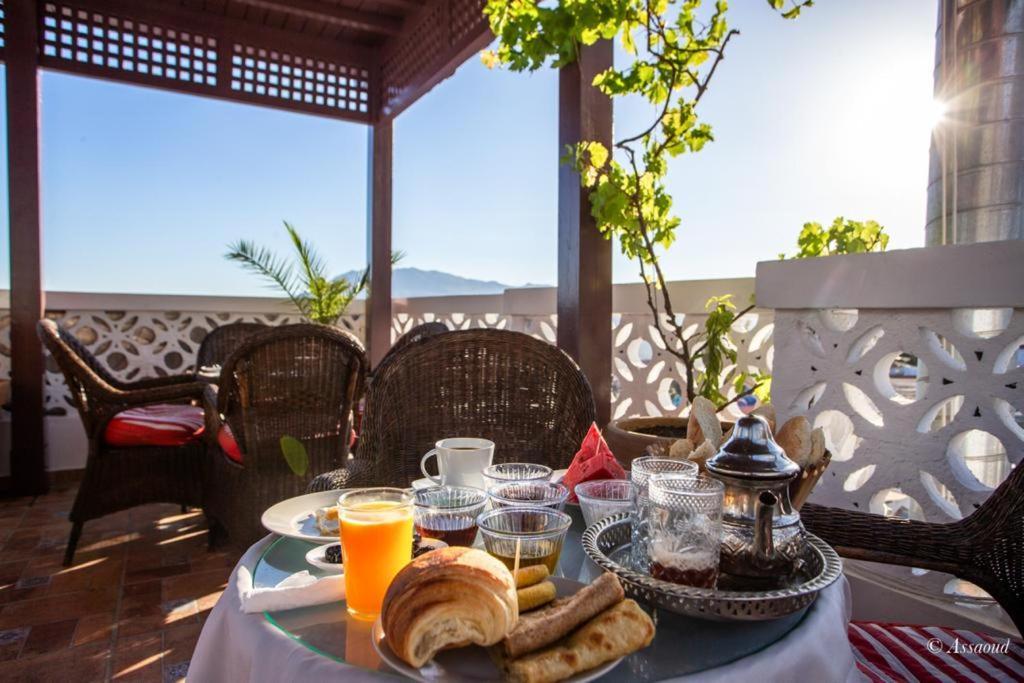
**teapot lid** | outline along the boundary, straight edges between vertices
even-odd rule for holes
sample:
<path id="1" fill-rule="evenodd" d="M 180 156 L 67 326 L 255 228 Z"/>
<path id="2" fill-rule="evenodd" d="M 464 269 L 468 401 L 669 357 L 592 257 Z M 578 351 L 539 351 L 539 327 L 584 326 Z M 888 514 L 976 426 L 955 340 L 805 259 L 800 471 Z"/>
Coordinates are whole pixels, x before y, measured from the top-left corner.
<path id="1" fill-rule="evenodd" d="M 715 455 L 708 459 L 705 465 L 708 471 L 714 474 L 741 479 L 770 480 L 782 480 L 795 478 L 800 472 L 800 467 L 787 457 L 783 449 L 774 441 L 768 423 L 764 418 L 754 415 L 748 415 L 738 419 L 728 440 Z"/>

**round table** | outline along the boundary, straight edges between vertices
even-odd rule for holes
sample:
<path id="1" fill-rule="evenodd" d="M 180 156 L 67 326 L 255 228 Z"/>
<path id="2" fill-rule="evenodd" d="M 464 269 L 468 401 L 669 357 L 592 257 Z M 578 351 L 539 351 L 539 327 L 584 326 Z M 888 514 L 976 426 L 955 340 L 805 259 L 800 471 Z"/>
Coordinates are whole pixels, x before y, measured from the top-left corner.
<path id="1" fill-rule="evenodd" d="M 371 643 L 370 624 L 349 617 L 342 602 L 273 613 L 243 614 L 239 594 L 256 587 L 274 586 L 288 574 L 306 569 L 319 574 L 303 560 L 311 543 L 269 535 L 249 549 L 232 572 L 228 586 L 206 621 L 188 670 L 189 681 L 267 681 L 332 679 L 340 677 L 347 681 L 376 681 L 397 675 L 379 659 Z M 850 590 L 845 576 L 830 587 L 806 610 L 778 620 L 762 622 L 716 622 L 693 619 L 657 610 L 657 635 L 651 646 L 624 659 L 603 681 L 659 681 L 684 679 L 688 681 L 779 680 L 795 679 L 830 681 L 860 680 L 846 633 L 850 610 Z M 587 582 L 602 571 L 583 554 L 578 532 L 571 530 L 558 567 L 559 575 Z"/>

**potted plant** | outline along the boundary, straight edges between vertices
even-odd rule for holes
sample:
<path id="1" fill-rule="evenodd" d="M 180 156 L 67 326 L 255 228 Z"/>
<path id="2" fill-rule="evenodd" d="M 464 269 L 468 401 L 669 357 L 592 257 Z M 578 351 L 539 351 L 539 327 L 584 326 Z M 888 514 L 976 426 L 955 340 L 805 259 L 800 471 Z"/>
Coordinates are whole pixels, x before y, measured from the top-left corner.
<path id="1" fill-rule="evenodd" d="M 672 199 L 665 184 L 669 161 L 683 154 L 699 152 L 713 138 L 711 126 L 698 118 L 698 109 L 725 55 L 727 46 L 739 33 L 727 24 L 727 2 L 718 2 L 705 11 L 700 0 L 654 3 L 643 0 L 537 3 L 514 0 L 487 0 L 484 11 L 498 40 L 497 48 L 481 55 L 486 66 L 503 65 L 515 71 L 533 71 L 549 65 L 558 68 L 578 68 L 579 50 L 600 40 L 618 40 L 630 58 L 623 67 L 612 66 L 595 77 L 592 84 L 607 96 L 647 100 L 654 117 L 647 127 L 616 140 L 611 151 L 602 142 L 582 140 L 566 149 L 566 160 L 578 171 L 582 185 L 590 190 L 591 211 L 604 238 L 617 239 L 624 255 L 637 262 L 656 330 L 664 348 L 684 367 L 684 411 L 698 395 L 710 399 L 720 409 L 753 394 L 764 400 L 770 388 L 770 376 L 724 369 L 734 364 L 737 352 L 728 335 L 734 323 L 753 308 L 752 303 L 739 311 L 729 296 L 716 297 L 707 302 L 708 317 L 704 326 L 687 335 L 673 305 L 659 256 L 675 242 L 680 219 L 672 213 Z M 685 436 L 685 417 L 642 417 L 614 420 L 605 433 L 610 445 L 624 462 L 641 453 L 648 444 Z M 766 0 L 771 10 L 786 19 L 795 19 L 812 0 Z M 733 386 L 733 396 L 727 397 L 721 387 Z"/>
<path id="2" fill-rule="evenodd" d="M 266 248 L 247 240 L 241 240 L 228 246 L 225 258 L 240 263 L 242 267 L 264 278 L 270 286 L 279 290 L 289 299 L 306 321 L 329 325 L 335 325 L 340 317 L 345 313 L 353 300 L 366 290 L 369 280 L 369 269 L 364 270 L 358 280 L 350 280 L 343 275 L 332 278 L 327 275 L 327 264 L 310 243 L 303 239 L 292 225 L 285 220 L 284 225 L 295 251 L 293 263 L 289 263 Z M 392 252 L 392 264 L 397 263 L 404 255 L 400 252 Z"/>
<path id="3" fill-rule="evenodd" d="M 741 317 L 751 310 L 750 306 L 737 313 L 729 297 L 715 297 L 707 303 L 709 314 L 703 330 L 705 343 L 694 352 L 701 365 L 695 369 L 688 365 L 688 374 L 696 372 L 696 387 L 688 387 L 686 405 L 690 406 L 697 395 L 709 399 L 720 410 L 753 394 L 761 404 L 770 398 L 771 377 L 767 372 L 754 375 L 732 371 L 723 375 L 723 361 L 735 364 L 736 352 L 731 337 L 732 326 Z M 816 222 L 805 222 L 797 239 L 797 251 L 788 257 L 798 259 L 886 250 L 890 238 L 883 226 L 873 220 L 857 221 L 839 216 L 827 228 Z M 605 435 L 610 447 L 626 461 L 638 456 L 652 446 L 663 445 L 668 448 L 675 440 L 685 437 L 688 418 L 678 416 L 640 416 L 620 418 L 609 423 Z M 722 388 L 734 384 L 735 393 L 731 399 L 724 395 Z M 733 423 L 723 419 L 723 428 L 727 430 Z M 744 411 L 753 408 L 756 403 L 747 402 Z M 779 260 L 787 258 L 785 254 L 779 254 Z"/>

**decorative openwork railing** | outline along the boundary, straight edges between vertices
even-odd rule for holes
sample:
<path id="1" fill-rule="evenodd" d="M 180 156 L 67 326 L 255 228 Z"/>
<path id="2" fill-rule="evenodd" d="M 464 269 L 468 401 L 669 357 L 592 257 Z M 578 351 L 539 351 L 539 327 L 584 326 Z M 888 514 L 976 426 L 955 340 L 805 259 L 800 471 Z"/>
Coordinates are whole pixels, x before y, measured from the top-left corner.
<path id="1" fill-rule="evenodd" d="M 935 522 L 949 522 L 970 514 L 1024 457 L 1024 290 L 1024 242 L 1003 242 L 758 265 L 758 303 L 775 308 L 775 373 L 772 402 L 786 415 L 804 414 L 825 430 L 834 461 L 812 497 L 833 506 Z M 929 591 L 971 595 L 971 587 L 958 581 L 918 574 L 915 582 Z"/>
<path id="2" fill-rule="evenodd" d="M 685 368 L 668 352 L 655 328 L 641 285 L 617 285 L 614 291 L 613 314 L 610 330 L 613 348 L 612 413 L 614 418 L 635 415 L 680 415 L 684 409 Z M 424 321 L 443 320 L 452 330 L 476 327 L 495 327 L 523 332 L 551 343 L 555 343 L 557 328 L 555 290 L 551 288 L 508 289 L 503 295 L 409 299 L 396 302 L 393 334 L 397 336 Z M 674 306 L 684 318 L 684 329 L 687 335 L 705 323 L 705 303 L 712 296 L 731 294 L 741 308 L 753 298 L 753 280 L 749 278 L 674 282 L 669 284 Z M 752 372 L 770 370 L 772 359 L 772 312 L 758 308 L 737 322 L 732 336 L 737 348 L 737 367 Z M 725 387 L 726 395 L 735 395 L 733 387 Z"/>
<path id="3" fill-rule="evenodd" d="M 294 311 L 276 299 L 64 293 L 48 295 L 48 315 L 72 331 L 117 376 L 128 381 L 139 377 L 180 373 L 192 369 L 196 351 L 206 333 L 218 326 L 244 320 L 280 324 L 297 321 Z M 686 380 L 682 366 L 666 351 L 646 309 L 639 285 L 620 285 L 615 288 L 615 314 L 610 322 L 610 341 L 613 345 L 613 416 L 641 414 L 680 414 L 684 408 L 681 393 Z M 556 338 L 555 291 L 551 288 L 511 289 L 500 295 L 430 297 L 396 300 L 392 329 L 395 338 L 424 321 L 441 320 L 452 329 L 491 327 L 520 331 L 554 344 Z M 684 314 L 687 329 L 704 324 L 704 303 L 710 296 L 732 293 L 739 304 L 750 300 L 753 293 L 753 279 L 678 282 L 671 284 L 674 304 Z M 742 369 L 769 369 L 771 365 L 771 312 L 760 310 L 738 322 L 734 336 L 738 346 L 738 363 Z M 46 405 L 51 414 L 73 413 L 68 393 L 56 368 L 48 367 Z M 0 319 L 0 375 L 8 377 L 11 361 L 6 343 L 7 317 Z M 338 324 L 361 337 L 363 332 L 361 301 Z"/>

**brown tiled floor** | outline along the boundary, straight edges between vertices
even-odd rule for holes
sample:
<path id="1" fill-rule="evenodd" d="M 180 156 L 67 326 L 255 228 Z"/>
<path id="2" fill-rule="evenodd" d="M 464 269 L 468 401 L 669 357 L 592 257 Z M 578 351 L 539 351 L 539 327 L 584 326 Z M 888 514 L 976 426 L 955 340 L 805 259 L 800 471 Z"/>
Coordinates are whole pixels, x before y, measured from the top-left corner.
<path id="1" fill-rule="evenodd" d="M 203 622 L 223 589 L 238 555 L 225 552 L 208 553 L 206 527 L 201 513 L 194 510 L 184 514 L 174 505 L 143 506 L 86 523 L 72 568 L 61 567 L 63 549 L 71 526 L 67 520 L 75 489 L 57 491 L 41 498 L 0 499 L 0 680 L 69 682 L 108 680 L 169 681 L 183 679 Z"/>

